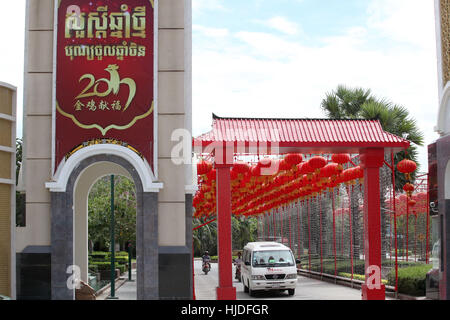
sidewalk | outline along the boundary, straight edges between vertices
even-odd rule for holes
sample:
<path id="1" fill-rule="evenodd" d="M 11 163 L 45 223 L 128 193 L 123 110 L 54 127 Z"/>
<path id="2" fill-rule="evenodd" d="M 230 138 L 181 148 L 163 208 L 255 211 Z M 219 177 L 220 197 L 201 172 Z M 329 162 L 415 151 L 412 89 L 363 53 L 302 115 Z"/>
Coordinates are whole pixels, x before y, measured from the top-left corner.
<path id="1" fill-rule="evenodd" d="M 128 275 L 127 271 L 120 279 L 116 281 L 115 293 L 115 297 L 119 299 L 116 300 L 137 300 L 136 285 L 136 269 L 132 269 L 132 282 L 128 281 Z M 97 300 L 107 300 L 107 298 L 110 294 L 110 288 L 97 297 Z"/>

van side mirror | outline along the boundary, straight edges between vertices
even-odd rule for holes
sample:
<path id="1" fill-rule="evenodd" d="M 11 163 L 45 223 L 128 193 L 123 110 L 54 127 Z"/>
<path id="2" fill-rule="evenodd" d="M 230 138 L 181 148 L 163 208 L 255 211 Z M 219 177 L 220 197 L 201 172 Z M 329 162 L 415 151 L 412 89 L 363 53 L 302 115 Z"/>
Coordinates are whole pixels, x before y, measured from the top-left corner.
<path id="1" fill-rule="evenodd" d="M 250 264 L 250 262 L 246 261 L 243 263 L 247 266 L 251 265 Z"/>
<path id="2" fill-rule="evenodd" d="M 301 260 L 299 259 L 294 260 L 296 261 L 296 264 L 300 264 L 301 262 Z"/>

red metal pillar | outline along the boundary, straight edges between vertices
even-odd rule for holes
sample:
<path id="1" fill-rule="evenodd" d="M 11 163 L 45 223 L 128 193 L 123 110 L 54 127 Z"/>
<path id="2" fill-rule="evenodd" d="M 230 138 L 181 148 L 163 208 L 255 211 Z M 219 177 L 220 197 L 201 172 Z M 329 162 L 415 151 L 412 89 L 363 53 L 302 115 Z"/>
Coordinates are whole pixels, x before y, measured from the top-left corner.
<path id="1" fill-rule="evenodd" d="M 334 260 L 335 274 L 335 278 L 337 275 L 337 265 L 336 246 L 336 230 L 335 211 L 335 204 L 334 187 L 332 190 L 332 210 L 333 228 L 333 246 Z"/>
<path id="2" fill-rule="evenodd" d="M 394 226 L 395 242 L 394 240 L 395 248 L 395 291 L 397 294 L 398 290 L 398 242 L 397 227 L 397 223 L 396 202 L 396 193 L 395 188 L 396 190 L 395 175 L 395 169 L 394 156 L 392 150 L 391 153 L 391 163 L 392 177 L 393 207 L 394 222 Z"/>
<path id="3" fill-rule="evenodd" d="M 407 194 L 406 201 L 406 261 L 408 261 L 408 253 L 409 231 L 409 197 Z"/>
<path id="4" fill-rule="evenodd" d="M 365 254 L 365 282 L 362 286 L 362 300 L 385 300 L 385 287 L 381 281 L 381 221 L 380 198 L 380 181 L 379 168 L 383 165 L 384 157 L 384 149 L 380 148 L 368 149 L 361 151 L 361 166 L 364 171 L 364 224 Z"/>
<path id="5" fill-rule="evenodd" d="M 236 300 L 236 289 L 233 285 L 232 268 L 232 250 L 231 207 L 231 185 L 230 170 L 232 164 L 216 164 L 216 181 L 217 193 L 216 197 L 217 201 L 217 222 L 218 233 L 217 237 L 218 243 L 218 257 L 219 279 L 219 287 L 216 288 L 217 300 Z"/>
<path id="6" fill-rule="evenodd" d="M 352 196 L 353 186 L 347 186 L 348 197 L 349 203 L 349 233 L 350 251 L 351 271 L 351 279 L 353 282 L 354 274 L 354 269 L 353 258 L 354 260 L 353 254 L 354 256 L 353 247 L 353 239 L 352 220 Z"/>
<path id="7" fill-rule="evenodd" d="M 311 271 L 311 231 L 310 214 L 310 198 L 308 198 L 308 218 L 308 247 L 309 265 L 309 271 Z"/>
<path id="8" fill-rule="evenodd" d="M 319 194 L 317 198 L 319 203 L 319 215 L 320 241 L 320 264 L 321 270 L 320 272 L 322 275 L 323 271 L 323 253 L 322 234 L 322 215 L 321 198 L 321 194 Z"/>
<path id="9" fill-rule="evenodd" d="M 298 259 L 302 258 L 301 257 L 302 252 L 301 251 L 301 241 L 300 224 L 300 209 L 301 201 L 298 202 L 297 213 L 297 239 L 298 243 L 297 252 Z"/>
<path id="10" fill-rule="evenodd" d="M 289 210 L 288 212 L 288 216 L 289 232 L 289 246 L 292 250 L 293 246 L 292 248 L 291 237 L 291 216 L 292 210 Z"/>

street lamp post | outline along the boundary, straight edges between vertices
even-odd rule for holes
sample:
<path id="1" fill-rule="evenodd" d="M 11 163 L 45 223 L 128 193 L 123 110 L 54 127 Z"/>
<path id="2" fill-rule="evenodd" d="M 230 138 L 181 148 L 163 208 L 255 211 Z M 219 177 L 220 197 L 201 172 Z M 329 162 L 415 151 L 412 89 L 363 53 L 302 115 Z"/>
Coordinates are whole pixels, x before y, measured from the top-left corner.
<path id="1" fill-rule="evenodd" d="M 111 252 L 111 275 L 110 296 L 109 295 L 107 299 L 118 299 L 115 295 L 115 231 L 114 208 L 114 175 L 111 175 L 110 182 L 111 180 L 111 188 L 110 186 L 111 193 L 110 202 L 111 200 L 110 209 L 111 217 L 110 222 L 110 226 L 111 246 L 110 248 Z"/>

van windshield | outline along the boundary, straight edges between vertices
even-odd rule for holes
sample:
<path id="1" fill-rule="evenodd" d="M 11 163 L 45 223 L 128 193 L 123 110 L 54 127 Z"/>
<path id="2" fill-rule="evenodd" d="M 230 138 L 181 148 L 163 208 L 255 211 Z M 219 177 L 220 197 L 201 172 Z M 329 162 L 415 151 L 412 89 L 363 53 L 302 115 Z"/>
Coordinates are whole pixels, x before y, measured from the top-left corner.
<path id="1" fill-rule="evenodd" d="M 282 266 L 293 266 L 295 265 L 291 251 L 287 250 L 275 250 L 271 251 L 254 251 L 253 253 L 252 266 L 255 267 Z"/>

